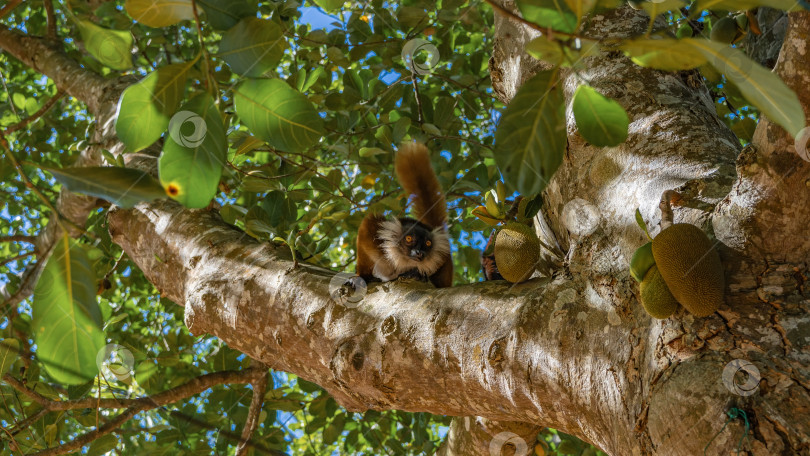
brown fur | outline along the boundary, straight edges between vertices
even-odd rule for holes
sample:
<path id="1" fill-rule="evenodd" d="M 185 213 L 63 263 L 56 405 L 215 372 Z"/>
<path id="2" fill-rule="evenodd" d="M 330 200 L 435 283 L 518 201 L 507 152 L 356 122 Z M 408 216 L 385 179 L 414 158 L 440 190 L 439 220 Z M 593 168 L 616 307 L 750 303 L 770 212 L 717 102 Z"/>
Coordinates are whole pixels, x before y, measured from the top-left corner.
<path id="1" fill-rule="evenodd" d="M 447 215 L 445 198 L 431 164 L 429 152 L 425 145 L 415 142 L 411 142 L 401 145 L 395 157 L 395 171 L 400 184 L 408 195 L 416 195 L 413 201 L 414 207 L 414 218 L 433 228 L 440 227 L 445 224 Z"/>
<path id="2" fill-rule="evenodd" d="M 399 150 L 395 158 L 395 170 L 400 184 L 409 195 L 415 195 L 414 204 L 414 218 L 434 229 L 434 242 L 445 242 L 447 259 L 427 278 L 437 287 L 451 287 L 453 279 L 453 265 L 445 230 L 446 216 L 446 202 L 431 164 L 428 150 L 424 145 L 413 142 L 404 144 Z M 407 261 L 394 261 L 398 258 L 390 258 L 392 248 L 386 249 L 384 244 L 400 238 L 403 233 L 395 233 L 391 222 L 385 217 L 375 214 L 368 214 L 359 227 L 357 239 L 357 275 L 366 281 L 383 280 L 392 280 L 402 274 L 402 270 L 414 267 Z M 440 254 L 441 250 L 433 250 L 432 254 Z M 425 266 L 433 270 L 427 262 Z"/>

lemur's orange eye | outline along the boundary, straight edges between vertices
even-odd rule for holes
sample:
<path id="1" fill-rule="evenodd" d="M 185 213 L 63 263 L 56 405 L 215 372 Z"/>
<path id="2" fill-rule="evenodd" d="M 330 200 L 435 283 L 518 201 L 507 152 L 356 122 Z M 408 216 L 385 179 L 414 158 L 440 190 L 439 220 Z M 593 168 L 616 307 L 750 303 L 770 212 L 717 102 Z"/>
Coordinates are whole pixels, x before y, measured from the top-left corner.
<path id="1" fill-rule="evenodd" d="M 432 243 L 430 240 L 427 240 L 425 243 L 426 246 L 429 247 L 433 244 Z"/>
<path id="2" fill-rule="evenodd" d="M 409 235 L 405 237 L 405 241 L 409 243 L 413 242 L 413 237 Z"/>

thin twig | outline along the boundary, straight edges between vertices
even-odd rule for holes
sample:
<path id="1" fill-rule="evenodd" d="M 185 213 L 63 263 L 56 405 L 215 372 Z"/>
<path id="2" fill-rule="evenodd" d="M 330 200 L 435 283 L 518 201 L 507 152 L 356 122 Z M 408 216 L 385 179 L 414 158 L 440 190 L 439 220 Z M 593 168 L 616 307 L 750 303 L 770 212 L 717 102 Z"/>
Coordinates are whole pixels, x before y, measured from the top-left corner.
<path id="1" fill-rule="evenodd" d="M 519 16 L 497 4 L 492 0 L 485 0 L 486 3 L 490 5 L 493 9 L 501 14 L 509 17 L 534 29 L 538 31 L 543 32 L 546 36 L 551 37 L 555 34 L 570 37 L 574 37 L 578 36 L 575 34 L 563 32 L 546 27 L 542 27 Z"/>
<path id="2" fill-rule="evenodd" d="M 411 79 L 418 111 L 418 121 L 420 125 L 424 123 L 424 115 L 418 87 L 416 75 L 414 68 L 411 68 Z M 414 65 L 412 56 L 411 62 L 411 66 Z"/>
<path id="3" fill-rule="evenodd" d="M 56 18 L 54 12 L 52 0 L 44 0 L 43 2 L 46 13 L 47 19 L 47 37 L 49 40 L 56 41 L 58 37 L 57 36 Z"/>
<path id="4" fill-rule="evenodd" d="M 27 235 L 10 235 L 8 236 L 0 236 L 0 243 L 9 242 L 21 242 L 30 244 L 35 245 L 36 237 Z"/>
<path id="5" fill-rule="evenodd" d="M 10 12 L 15 8 L 22 3 L 22 0 L 11 0 L 4 6 L 0 9 L 0 18 L 2 18 Z"/>
<path id="6" fill-rule="evenodd" d="M 3 133 L 3 135 L 8 135 L 27 126 L 38 119 L 54 106 L 56 102 L 64 96 L 65 92 L 61 89 L 56 92 L 56 94 L 47 101 L 41 108 L 28 118 L 24 119 L 17 123 L 8 127 Z"/>
<path id="7" fill-rule="evenodd" d="M 28 251 L 30 252 L 26 252 L 16 255 L 16 256 L 4 259 L 0 259 L 0 266 L 3 266 L 14 261 L 25 258 L 34 254 L 36 253 L 33 251 Z"/>

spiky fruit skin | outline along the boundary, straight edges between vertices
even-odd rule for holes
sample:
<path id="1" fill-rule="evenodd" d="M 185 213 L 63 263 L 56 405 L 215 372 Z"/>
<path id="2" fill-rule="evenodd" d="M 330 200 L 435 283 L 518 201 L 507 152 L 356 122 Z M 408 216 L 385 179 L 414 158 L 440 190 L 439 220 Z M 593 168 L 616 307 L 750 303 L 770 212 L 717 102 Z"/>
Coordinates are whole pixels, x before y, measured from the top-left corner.
<path id="1" fill-rule="evenodd" d="M 655 237 L 652 243 L 652 249 L 657 267 L 674 298 L 694 315 L 700 317 L 708 316 L 715 312 L 723 302 L 725 285 L 724 274 L 719 255 L 704 232 L 694 225 L 679 222 L 665 229 Z"/>
<path id="2" fill-rule="evenodd" d="M 678 302 L 672 294 L 655 264 L 647 272 L 640 285 L 641 299 L 644 308 L 650 316 L 659 319 L 664 319 L 669 317 L 677 310 Z"/>
<path id="3" fill-rule="evenodd" d="M 505 280 L 514 283 L 518 283 L 529 279 L 534 271 L 540 256 L 539 241 L 533 229 L 525 224 L 510 222 L 499 231 L 495 243 L 494 252 L 495 260 L 498 270 Z"/>
<path id="4" fill-rule="evenodd" d="M 630 272 L 632 277 L 639 283 L 643 281 L 644 277 L 649 270 L 655 263 L 654 257 L 652 251 L 652 243 L 648 242 L 637 249 L 633 255 L 630 264 Z"/>
<path id="5" fill-rule="evenodd" d="M 730 17 L 726 17 L 721 19 L 714 24 L 711 30 L 710 36 L 711 40 L 727 44 L 731 44 L 736 36 L 737 32 L 737 23 L 735 19 Z"/>

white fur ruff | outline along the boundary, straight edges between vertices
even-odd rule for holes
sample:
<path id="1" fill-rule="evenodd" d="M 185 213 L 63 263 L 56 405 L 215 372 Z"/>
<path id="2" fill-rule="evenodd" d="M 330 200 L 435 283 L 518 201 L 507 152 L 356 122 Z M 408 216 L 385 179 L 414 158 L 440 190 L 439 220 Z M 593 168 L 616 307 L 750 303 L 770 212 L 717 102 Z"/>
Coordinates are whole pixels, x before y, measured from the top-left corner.
<path id="1" fill-rule="evenodd" d="M 434 228 L 431 233 L 432 246 L 429 253 L 420 261 L 415 260 L 402 253 L 399 249 L 399 245 L 404 234 L 402 223 L 395 218 L 382 222 L 377 234 L 378 239 L 382 240 L 382 248 L 388 261 L 394 269 L 394 277 L 380 277 L 384 280 L 391 280 L 412 269 L 418 269 L 420 273 L 426 276 L 431 276 L 446 262 L 450 255 L 449 237 L 443 228 Z M 375 276 L 377 269 L 375 266 Z"/>

